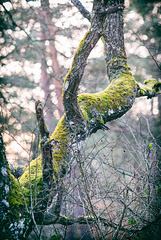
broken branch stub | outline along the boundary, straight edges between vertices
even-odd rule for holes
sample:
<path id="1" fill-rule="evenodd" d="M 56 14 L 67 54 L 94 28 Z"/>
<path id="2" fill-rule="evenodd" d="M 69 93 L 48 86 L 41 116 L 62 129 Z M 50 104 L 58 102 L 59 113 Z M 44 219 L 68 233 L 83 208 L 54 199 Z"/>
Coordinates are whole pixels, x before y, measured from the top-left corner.
<path id="1" fill-rule="evenodd" d="M 53 141 L 49 141 L 49 132 L 45 124 L 43 111 L 43 107 L 40 101 L 37 101 L 35 104 L 36 113 L 39 129 L 41 136 L 41 142 L 42 160 L 42 168 L 43 178 L 44 190 L 49 193 L 53 186 L 53 158 L 52 153 Z M 48 202 L 48 199 L 47 200 Z"/>

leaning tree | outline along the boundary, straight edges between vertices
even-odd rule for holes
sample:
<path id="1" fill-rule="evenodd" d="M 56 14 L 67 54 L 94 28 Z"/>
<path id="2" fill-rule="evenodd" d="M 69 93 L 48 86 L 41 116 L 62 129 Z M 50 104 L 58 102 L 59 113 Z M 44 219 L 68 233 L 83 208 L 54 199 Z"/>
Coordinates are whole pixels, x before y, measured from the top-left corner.
<path id="1" fill-rule="evenodd" d="M 72 1 L 79 10 L 91 23 L 90 27 L 81 42 L 74 56 L 71 68 L 65 78 L 62 93 L 65 112 L 52 135 L 50 135 L 45 123 L 43 113 L 43 107 L 40 101 L 37 101 L 35 105 L 37 120 L 41 138 L 40 146 L 41 152 L 40 156 L 32 160 L 20 178 L 16 179 L 11 173 L 5 154 L 5 150 L 2 138 L 2 135 L 0 139 L 0 186 L 1 190 L 0 203 L 1 210 L 0 215 L 0 219 L 1 239 L 27 239 L 34 226 L 36 229 L 39 225 L 60 224 L 68 226 L 75 223 L 90 224 L 96 224 L 100 229 L 100 222 L 103 222 L 105 226 L 110 226 L 117 230 L 117 228 L 127 233 L 135 235 L 135 230 L 121 227 L 122 218 L 117 225 L 104 218 L 99 218 L 93 209 L 92 202 L 88 199 L 89 208 L 91 209 L 91 215 L 78 216 L 75 220 L 61 214 L 61 210 L 65 189 L 65 183 L 64 178 L 72 170 L 73 162 L 81 150 L 81 146 L 86 139 L 92 134 L 96 133 L 98 129 L 109 130 L 105 124 L 124 115 L 132 106 L 136 98 L 144 96 L 151 98 L 155 96 L 159 90 L 160 84 L 157 80 L 153 79 L 146 80 L 144 85 L 140 86 L 135 80 L 127 63 L 127 59 L 124 44 L 123 20 L 124 0 L 94 0 L 92 12 L 87 11 L 78 0 Z M 93 94 L 87 93 L 78 95 L 78 90 L 87 62 L 88 56 L 97 43 L 100 38 L 104 46 L 104 52 L 106 68 L 110 83 L 103 91 Z M 141 236 L 151 228 L 160 222 L 160 214 L 155 220 L 138 231 L 136 236 Z M 83 176 L 82 161 L 78 161 L 79 167 Z M 89 183 L 84 175 L 83 181 L 85 186 Z M 119 231 L 115 231 L 113 239 L 117 239 Z M 99 235 L 101 239 L 104 239 L 103 235 Z"/>

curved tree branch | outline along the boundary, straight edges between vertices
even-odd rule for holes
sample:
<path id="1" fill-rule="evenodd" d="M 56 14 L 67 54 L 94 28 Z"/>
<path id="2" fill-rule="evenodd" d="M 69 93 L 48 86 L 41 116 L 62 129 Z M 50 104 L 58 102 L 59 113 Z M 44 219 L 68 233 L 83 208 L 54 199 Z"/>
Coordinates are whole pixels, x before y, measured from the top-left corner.
<path id="1" fill-rule="evenodd" d="M 74 130 L 74 132 L 81 133 L 85 134 L 87 130 L 85 124 L 84 119 L 81 112 L 80 112 L 77 100 L 78 88 L 83 75 L 87 60 L 88 57 L 90 53 L 98 41 L 100 37 L 100 33 L 99 24 L 96 24 L 96 19 L 94 19 L 91 24 L 91 26 L 89 30 L 86 34 L 84 38 L 81 42 L 74 56 L 73 62 L 71 68 L 66 77 L 64 82 L 63 91 L 63 101 L 65 109 L 66 114 L 66 118 L 70 129 Z M 73 128 L 73 125 L 75 129 L 71 129 Z"/>

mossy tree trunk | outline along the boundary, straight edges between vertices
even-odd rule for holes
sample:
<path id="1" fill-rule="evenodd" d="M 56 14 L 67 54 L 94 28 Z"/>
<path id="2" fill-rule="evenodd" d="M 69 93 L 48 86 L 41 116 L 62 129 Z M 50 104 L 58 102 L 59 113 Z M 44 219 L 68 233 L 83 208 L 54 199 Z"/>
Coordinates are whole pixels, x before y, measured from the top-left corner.
<path id="1" fill-rule="evenodd" d="M 12 174 L 11 173 L 8 163 L 6 159 L 5 150 L 3 141 L 1 133 L 0 134 L 0 194 L 0 227 L 1 239 L 26 239 L 26 238 L 31 230 L 32 220 L 22 194 L 21 189 L 19 184 Z"/>
<path id="2" fill-rule="evenodd" d="M 41 155 L 36 159 L 32 160 L 28 167 L 18 181 L 11 175 L 5 155 L 2 139 L 1 142 L 1 176 L 0 183 L 2 188 L 3 198 L 1 201 L 2 209 L 1 227 L 3 226 L 2 230 L 7 239 L 25 239 L 32 226 L 53 224 L 58 223 L 66 225 L 70 225 L 75 222 L 80 223 L 86 223 L 86 219 L 81 216 L 76 219 L 71 219 L 60 215 L 64 189 L 63 177 L 70 171 L 72 161 L 79 150 L 79 144 L 83 141 L 90 135 L 100 129 L 107 130 L 106 123 L 122 116 L 131 108 L 136 97 L 146 96 L 150 97 L 154 97 L 159 86 L 157 81 L 153 79 L 146 81 L 145 87 L 140 87 L 133 77 L 128 66 L 124 45 L 123 22 L 123 17 L 124 1 L 112 0 L 94 0 L 92 14 L 89 14 L 86 10 L 86 16 L 91 16 L 91 25 L 80 44 L 74 56 L 71 68 L 64 81 L 63 94 L 63 100 L 65 113 L 59 122 L 55 130 L 51 136 L 46 128 L 43 115 L 43 109 L 40 102 L 36 102 L 36 111 L 41 138 Z M 84 71 L 90 53 L 101 37 L 104 45 L 105 60 L 110 83 L 105 90 L 94 94 L 84 94 L 78 95 L 78 90 Z M 88 217 L 90 221 L 99 221 L 95 215 L 96 219 Z M 38 228 L 36 233 L 39 235 Z"/>

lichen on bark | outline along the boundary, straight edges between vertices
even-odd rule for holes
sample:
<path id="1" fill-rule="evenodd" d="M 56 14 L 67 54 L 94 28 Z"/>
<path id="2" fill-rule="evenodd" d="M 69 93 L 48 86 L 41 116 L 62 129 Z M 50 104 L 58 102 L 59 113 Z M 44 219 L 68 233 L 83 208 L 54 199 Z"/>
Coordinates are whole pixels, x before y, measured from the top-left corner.
<path id="1" fill-rule="evenodd" d="M 131 108 L 135 98 L 137 90 L 137 84 L 131 74 L 125 74 L 121 75 L 116 79 L 114 79 L 106 89 L 100 92 L 93 94 L 81 94 L 78 98 L 79 105 L 84 117 L 90 126 L 91 123 L 99 121 L 104 124 L 108 121 L 110 121 L 114 119 L 122 116 L 125 112 Z"/>
<path id="2" fill-rule="evenodd" d="M 2 136 L 0 133 L 0 193 L 1 191 L 0 198 L 0 225 L 1 239 L 8 239 L 12 240 L 16 239 L 25 239 L 25 236 L 27 236 L 27 233 L 30 228 L 30 224 L 31 220 L 30 221 L 29 215 L 26 210 L 25 203 L 21 189 L 19 184 L 17 180 L 11 173 L 8 162 L 7 163 L 4 146 L 2 138 Z"/>

